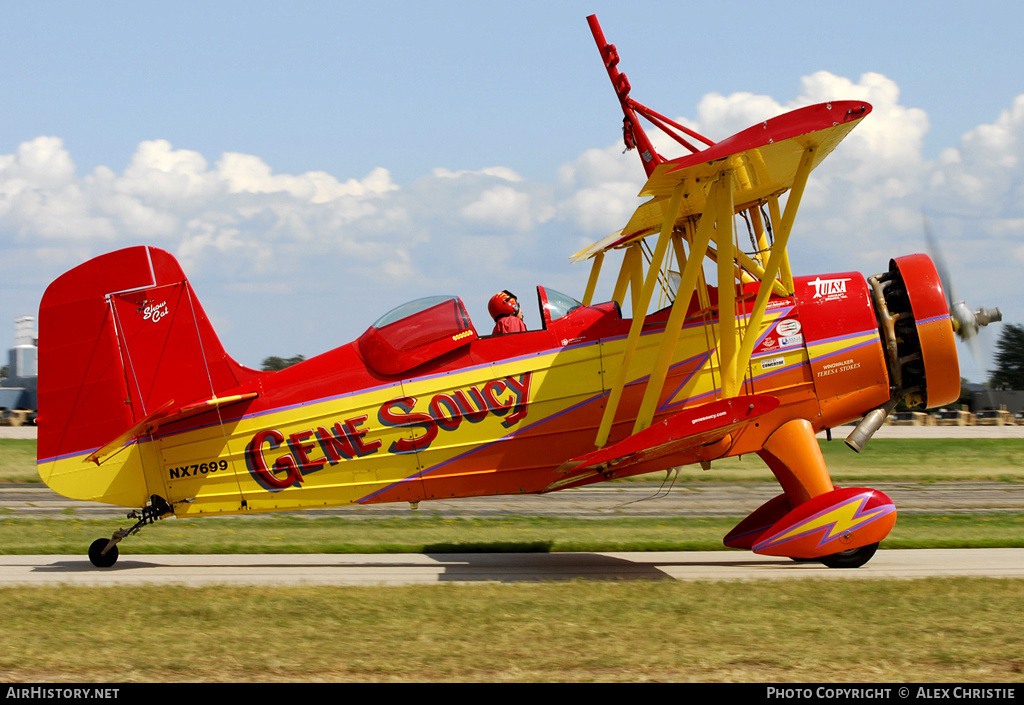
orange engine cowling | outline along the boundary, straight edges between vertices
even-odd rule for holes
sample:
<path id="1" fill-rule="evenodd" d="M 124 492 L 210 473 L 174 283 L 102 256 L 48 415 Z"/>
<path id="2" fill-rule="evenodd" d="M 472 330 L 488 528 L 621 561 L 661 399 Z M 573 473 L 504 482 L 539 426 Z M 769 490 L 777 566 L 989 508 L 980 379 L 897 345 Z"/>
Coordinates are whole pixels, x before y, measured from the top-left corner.
<path id="1" fill-rule="evenodd" d="M 891 259 L 888 272 L 868 278 L 886 350 L 886 356 L 893 400 L 905 398 L 908 406 L 935 408 L 956 401 L 960 395 L 960 379 L 955 337 L 946 297 L 937 271 L 931 259 L 922 253 Z"/>

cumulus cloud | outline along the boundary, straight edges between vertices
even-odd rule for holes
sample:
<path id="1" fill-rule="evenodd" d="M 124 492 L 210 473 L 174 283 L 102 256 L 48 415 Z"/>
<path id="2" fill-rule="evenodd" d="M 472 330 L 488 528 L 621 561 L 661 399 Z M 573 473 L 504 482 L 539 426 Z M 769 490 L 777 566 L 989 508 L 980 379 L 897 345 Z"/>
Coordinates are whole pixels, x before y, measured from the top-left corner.
<path id="1" fill-rule="evenodd" d="M 941 194 L 946 208 L 954 208 L 961 212 L 977 214 L 988 213 L 995 209 L 1002 214 L 1017 218 L 1024 215 L 1024 171 L 1021 167 L 1024 154 L 1024 95 L 1021 95 L 990 124 L 980 125 L 963 136 L 959 145 L 944 150 L 930 176 L 930 185 L 934 192 Z M 960 197 L 954 201 L 949 201 L 948 196 L 954 194 Z"/>
<path id="2" fill-rule="evenodd" d="M 464 170 L 454 171 L 441 167 L 435 168 L 432 172 L 433 176 L 439 178 L 460 179 L 458 178 L 477 176 L 475 175 L 492 176 L 513 183 L 517 183 L 523 181 L 522 177 L 510 168 L 497 166 L 498 167 L 488 167 L 478 170 Z"/>
<path id="3" fill-rule="evenodd" d="M 42 136 L 19 145 L 16 154 L 0 157 L 0 174 L 6 187 L 11 190 L 32 185 L 51 188 L 56 188 L 66 184 L 73 178 L 75 168 L 70 156 L 64 148 L 63 141 L 56 137 Z"/>
<path id="4" fill-rule="evenodd" d="M 105 166 L 78 176 L 72 156 L 58 137 L 43 136 L 19 145 L 13 154 L 0 155 L 0 272 L 16 271 L 15 257 L 50 279 L 81 260 L 107 250 L 142 242 L 164 247 L 179 257 L 192 278 L 223 283 L 222 296 L 242 306 L 287 293 L 298 300 L 304 291 L 322 293 L 296 328 L 344 328 L 348 319 L 371 321 L 391 306 L 422 295 L 453 292 L 483 298 L 496 285 L 527 291 L 535 283 L 556 282 L 571 292 L 585 281 L 585 268 L 568 270 L 567 258 L 578 249 L 622 227 L 638 204 L 644 175 L 635 152 L 623 154 L 621 143 L 591 148 L 560 167 L 551 183 L 530 181 L 504 165 L 456 171 L 440 167 L 401 187 L 383 165 L 360 178 L 317 171 L 296 174 L 277 173 L 257 155 L 230 153 L 211 158 L 160 139 L 142 142 L 121 174 Z M 798 106 L 838 99 L 865 100 L 874 110 L 811 177 L 791 249 L 796 271 L 883 270 L 890 256 L 921 249 L 921 209 L 929 211 L 943 234 L 966 245 L 962 255 L 953 246 L 950 259 L 969 266 L 983 252 L 1004 252 L 1000 266 L 1024 264 L 1021 229 L 1024 218 L 1024 95 L 988 124 L 977 126 L 933 161 L 925 160 L 921 146 L 930 124 L 923 110 L 901 104 L 899 86 L 883 75 L 868 72 L 855 80 L 819 71 L 803 79 L 797 95 L 787 100 L 747 93 L 705 95 L 694 117 L 677 120 L 716 140 Z M 660 152 L 678 157 L 680 147 L 650 131 Z M 272 352 L 314 354 L 316 348 Z M 335 344 L 351 336 L 349 329 L 332 340 Z M 280 315 L 275 325 L 287 326 L 288 316 Z"/>
<path id="5" fill-rule="evenodd" d="M 637 196 L 644 183 L 644 172 L 634 152 L 624 153 L 621 143 L 601 149 L 588 149 L 574 161 L 561 167 L 558 172 L 558 182 L 562 192 L 567 194 L 558 203 L 559 217 L 572 224 L 593 240 L 617 230 L 625 224 L 639 203 Z M 656 144 L 656 149 L 662 149 L 661 144 Z"/>

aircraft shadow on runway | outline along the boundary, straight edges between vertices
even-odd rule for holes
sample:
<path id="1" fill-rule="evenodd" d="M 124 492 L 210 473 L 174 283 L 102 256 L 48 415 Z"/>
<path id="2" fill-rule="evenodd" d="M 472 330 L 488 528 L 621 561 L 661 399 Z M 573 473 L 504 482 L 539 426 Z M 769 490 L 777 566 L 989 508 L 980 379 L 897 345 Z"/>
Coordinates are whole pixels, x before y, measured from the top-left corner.
<path id="1" fill-rule="evenodd" d="M 773 569 L 784 565 L 799 570 L 799 566 L 786 559 L 770 560 L 695 560 L 646 562 L 642 560 L 595 553 L 552 553 L 530 552 L 478 553 L 425 552 L 419 555 L 432 561 L 404 560 L 398 554 L 390 560 L 345 560 L 351 557 L 338 553 L 336 562 L 320 556 L 318 560 L 300 563 L 279 562 L 253 554 L 251 562 L 216 561 L 216 556 L 197 556 L 195 561 L 164 563 L 125 556 L 113 567 L 102 569 L 94 568 L 88 560 L 59 560 L 44 566 L 36 566 L 32 572 L 53 574 L 112 573 L 158 570 L 168 572 L 181 571 L 183 577 L 198 570 L 208 574 L 211 581 L 216 583 L 217 575 L 228 575 L 236 571 L 257 569 L 268 571 L 267 579 L 272 583 L 276 573 L 285 582 L 297 571 L 337 569 L 339 582 L 344 582 L 344 573 L 368 570 L 385 572 L 392 570 L 405 572 L 418 570 L 440 572 L 435 579 L 440 582 L 528 582 L 586 580 L 674 580 L 668 571 L 673 568 L 721 570 L 726 569 L 746 570 L 752 568 Z M 820 564 L 810 563 L 812 567 L 821 568 Z"/>

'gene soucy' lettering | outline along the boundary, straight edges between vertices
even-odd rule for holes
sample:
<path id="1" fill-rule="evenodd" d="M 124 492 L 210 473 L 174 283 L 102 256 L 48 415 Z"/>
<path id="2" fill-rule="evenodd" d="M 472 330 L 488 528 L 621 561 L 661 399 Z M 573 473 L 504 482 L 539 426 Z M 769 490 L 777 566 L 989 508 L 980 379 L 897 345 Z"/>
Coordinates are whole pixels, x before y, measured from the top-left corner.
<path id="1" fill-rule="evenodd" d="M 383 403 L 378 410 L 378 421 L 384 426 L 397 428 L 416 427 L 424 431 L 412 438 L 402 438 L 391 443 L 386 452 L 397 454 L 411 453 L 428 448 L 441 431 L 455 431 L 463 422 L 478 423 L 489 415 L 504 417 L 501 424 L 508 429 L 527 416 L 532 371 L 521 375 L 488 381 L 481 388 L 477 386 L 434 395 L 424 406 L 416 398 L 407 396 L 397 397 Z M 366 438 L 369 430 L 363 427 L 369 417 L 361 415 L 333 423 L 330 427 L 320 426 L 286 435 L 275 429 L 263 429 L 254 434 L 246 447 L 245 455 L 248 471 L 265 490 L 278 491 L 291 487 L 300 487 L 304 475 L 341 461 L 377 453 L 383 446 L 383 440 Z"/>

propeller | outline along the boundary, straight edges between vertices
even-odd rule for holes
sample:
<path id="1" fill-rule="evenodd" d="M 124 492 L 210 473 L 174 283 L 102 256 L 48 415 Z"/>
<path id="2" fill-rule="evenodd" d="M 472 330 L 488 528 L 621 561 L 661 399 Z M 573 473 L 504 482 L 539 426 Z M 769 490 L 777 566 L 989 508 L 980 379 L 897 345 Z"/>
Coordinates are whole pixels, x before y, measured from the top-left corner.
<path id="1" fill-rule="evenodd" d="M 924 221 L 924 232 L 929 254 L 937 270 L 943 289 L 946 294 L 954 330 L 963 341 L 967 343 L 976 362 L 981 363 L 982 359 L 978 338 L 978 329 L 994 322 L 1002 321 L 1002 315 L 999 308 L 981 308 L 972 311 L 965 301 L 957 296 L 952 279 L 946 266 L 936 239 L 932 233 L 927 217 L 923 215 Z"/>

